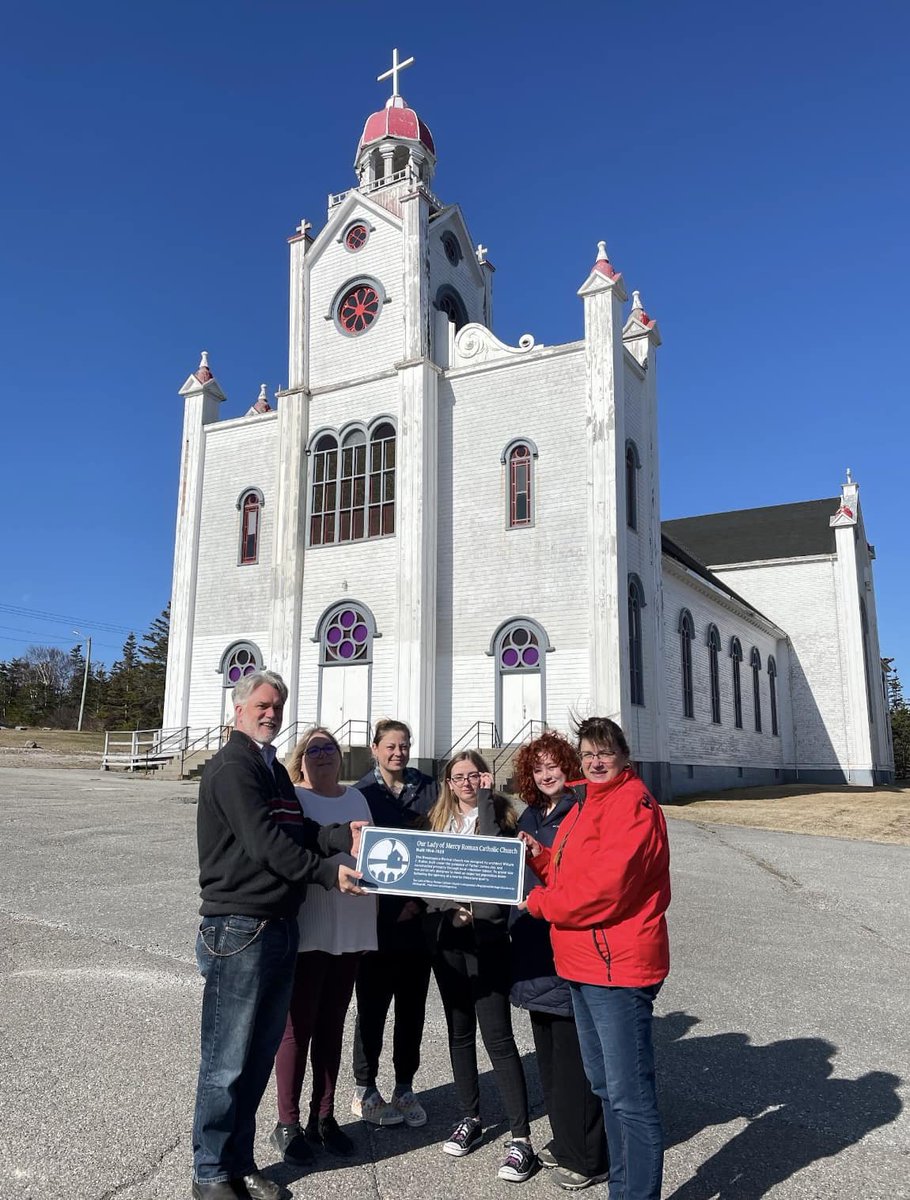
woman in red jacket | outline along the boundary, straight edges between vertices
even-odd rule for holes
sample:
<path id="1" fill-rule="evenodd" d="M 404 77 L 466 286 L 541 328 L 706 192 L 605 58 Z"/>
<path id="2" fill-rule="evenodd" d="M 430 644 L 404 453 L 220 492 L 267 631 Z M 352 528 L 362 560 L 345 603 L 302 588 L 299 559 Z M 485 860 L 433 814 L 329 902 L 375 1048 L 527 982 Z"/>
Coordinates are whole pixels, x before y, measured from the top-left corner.
<path id="1" fill-rule="evenodd" d="M 584 1066 L 593 1090 L 602 1100 L 610 1158 L 609 1200 L 660 1200 L 663 1162 L 663 1138 L 657 1105 L 651 1025 L 654 1000 L 670 967 L 665 913 L 670 901 L 669 854 L 666 826 L 661 810 L 630 764 L 629 748 L 621 728 L 608 718 L 589 718 L 578 725 L 579 751 L 586 782 L 580 805 L 563 821 L 551 850 L 522 834 L 532 854 L 531 864 L 543 884 L 529 892 L 527 911 L 549 921 L 557 973 L 569 981 Z"/>

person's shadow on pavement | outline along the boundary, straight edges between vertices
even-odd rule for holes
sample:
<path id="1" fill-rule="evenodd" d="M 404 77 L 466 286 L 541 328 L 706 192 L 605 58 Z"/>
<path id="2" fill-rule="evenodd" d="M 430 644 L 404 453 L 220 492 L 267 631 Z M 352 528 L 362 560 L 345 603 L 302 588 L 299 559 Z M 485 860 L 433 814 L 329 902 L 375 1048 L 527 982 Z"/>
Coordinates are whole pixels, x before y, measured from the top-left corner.
<path id="1" fill-rule="evenodd" d="M 666 1146 L 683 1143 L 706 1127 L 744 1118 L 750 1123 L 727 1141 L 668 1200 L 760 1200 L 775 1186 L 816 1160 L 834 1155 L 863 1138 L 867 1133 L 896 1119 L 903 1105 L 896 1091 L 901 1077 L 877 1070 L 855 1079 L 831 1079 L 837 1047 L 819 1038 L 795 1038 L 754 1046 L 743 1032 L 685 1037 L 699 1020 L 687 1013 L 674 1012 L 655 1019 L 654 1027 Z"/>

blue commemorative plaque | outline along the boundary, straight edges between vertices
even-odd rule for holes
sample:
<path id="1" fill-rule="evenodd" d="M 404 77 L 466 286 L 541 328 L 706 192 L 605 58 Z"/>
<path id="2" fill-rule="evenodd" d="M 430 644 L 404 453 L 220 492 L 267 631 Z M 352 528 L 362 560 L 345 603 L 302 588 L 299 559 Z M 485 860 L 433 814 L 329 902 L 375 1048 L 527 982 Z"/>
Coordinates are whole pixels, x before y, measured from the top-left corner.
<path id="1" fill-rule="evenodd" d="M 371 827 L 363 828 L 357 868 L 362 874 L 361 886 L 378 892 L 417 897 L 514 904 L 523 899 L 525 845 L 519 838 L 464 835 Z"/>

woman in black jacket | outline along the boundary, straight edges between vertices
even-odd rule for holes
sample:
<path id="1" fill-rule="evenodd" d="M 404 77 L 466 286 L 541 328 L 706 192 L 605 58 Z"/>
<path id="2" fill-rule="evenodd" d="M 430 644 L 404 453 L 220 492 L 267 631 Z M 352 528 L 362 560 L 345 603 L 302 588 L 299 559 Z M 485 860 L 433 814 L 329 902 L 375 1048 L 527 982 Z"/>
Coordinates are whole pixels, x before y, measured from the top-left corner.
<path id="1" fill-rule="evenodd" d="M 543 1166 L 553 1168 L 552 1180 L 567 1190 L 578 1190 L 607 1176 L 608 1159 L 601 1101 L 592 1092 L 583 1067 L 568 983 L 556 975 L 547 922 L 531 917 L 526 911 L 513 910 L 511 927 L 512 945 L 512 1003 L 529 1011 L 539 1071 L 554 1140 L 537 1155 Z M 527 806 L 519 819 L 518 828 L 545 846 L 552 846 L 561 822 L 578 802 L 578 795 L 567 781 L 582 777 L 577 752 L 566 739 L 550 731 L 521 747 L 514 763 L 514 777 L 519 794 Z"/>
<path id="2" fill-rule="evenodd" d="M 390 894 L 378 897 L 377 928 L 378 950 L 366 953 L 361 959 L 356 984 L 357 1010 L 353 1054 L 355 1088 L 350 1110 L 367 1122 L 378 1125 L 423 1126 L 428 1116 L 412 1087 L 419 1064 L 431 965 L 419 918 L 425 908 L 421 902 Z M 384 718 L 376 723 L 372 746 L 374 766 L 356 785 L 367 801 L 374 826 L 405 829 L 425 827 L 428 814 L 438 796 L 436 780 L 409 766 L 411 734 L 405 722 Z M 395 1086 L 389 1103 L 378 1091 L 377 1080 L 387 1018 L 394 1000 L 393 1059 Z"/>
<path id="3" fill-rule="evenodd" d="M 448 1154 L 461 1158 L 482 1141 L 476 1047 L 476 1032 L 478 1023 L 511 1128 L 511 1135 L 498 1175 L 507 1181 L 522 1182 L 532 1174 L 537 1163 L 531 1147 L 526 1082 L 512 1030 L 509 1003 L 510 976 L 508 927 L 509 905 L 428 899 L 425 923 L 434 952 L 433 968 L 446 1016 L 453 1076 L 462 1118 L 442 1148 Z M 433 831 L 460 835 L 515 836 L 518 818 L 506 799 L 492 792 L 492 777 L 484 759 L 470 750 L 456 756 L 446 766 L 440 796 L 429 817 Z"/>

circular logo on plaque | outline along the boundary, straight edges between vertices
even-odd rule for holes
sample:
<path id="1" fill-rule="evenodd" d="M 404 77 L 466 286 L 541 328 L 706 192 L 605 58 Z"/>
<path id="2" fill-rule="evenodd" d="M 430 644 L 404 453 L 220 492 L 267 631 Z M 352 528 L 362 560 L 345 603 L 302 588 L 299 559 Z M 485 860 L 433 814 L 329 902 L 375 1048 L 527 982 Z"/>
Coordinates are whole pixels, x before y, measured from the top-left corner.
<path id="1" fill-rule="evenodd" d="M 395 838 L 382 838 L 369 851 L 366 864 L 367 872 L 376 882 L 394 883 L 400 880 L 407 872 L 410 861 L 410 854 L 405 844 Z"/>

